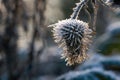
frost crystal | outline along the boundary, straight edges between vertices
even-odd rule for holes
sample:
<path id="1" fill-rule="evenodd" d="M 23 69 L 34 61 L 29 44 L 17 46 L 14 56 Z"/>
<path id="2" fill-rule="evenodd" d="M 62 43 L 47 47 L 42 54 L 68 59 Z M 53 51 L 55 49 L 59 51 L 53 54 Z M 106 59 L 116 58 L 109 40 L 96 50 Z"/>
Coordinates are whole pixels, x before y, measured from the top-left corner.
<path id="1" fill-rule="evenodd" d="M 62 58 L 65 58 L 65 61 L 67 61 L 67 65 L 72 65 L 76 63 L 80 63 L 84 61 L 87 57 L 86 50 L 87 52 L 89 44 L 91 41 L 91 39 L 92 35 L 91 37 L 92 30 L 90 29 L 89 28 L 88 24 L 82 21 L 75 19 L 67 19 L 65 20 L 59 21 L 59 22 L 53 25 L 53 34 L 55 41 L 55 42 L 59 44 L 59 46 L 63 48 Z"/>

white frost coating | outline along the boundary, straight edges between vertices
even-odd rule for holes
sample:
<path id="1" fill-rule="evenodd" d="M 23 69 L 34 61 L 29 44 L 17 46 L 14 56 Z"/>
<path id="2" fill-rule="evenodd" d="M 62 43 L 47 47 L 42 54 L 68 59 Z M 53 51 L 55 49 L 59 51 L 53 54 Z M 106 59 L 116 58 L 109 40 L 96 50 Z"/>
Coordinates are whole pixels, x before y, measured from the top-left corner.
<path id="1" fill-rule="evenodd" d="M 85 60 L 87 56 L 86 52 L 88 48 L 88 46 L 91 40 L 90 41 L 92 31 L 93 30 L 89 29 L 89 27 L 87 23 L 76 19 L 68 19 L 60 21 L 59 22 L 51 26 L 53 26 L 53 35 L 56 43 L 58 43 L 61 48 L 62 46 L 64 53 L 62 54 L 62 58 L 65 58 L 65 61 L 67 61 L 67 64 L 72 65 L 75 63 L 79 63 Z"/>
<path id="2" fill-rule="evenodd" d="M 75 4 L 77 5 L 74 9 L 73 7 L 73 12 L 71 16 L 71 19 L 77 19 L 79 13 L 82 8 L 87 2 L 89 0 L 80 0 L 80 2 Z"/>

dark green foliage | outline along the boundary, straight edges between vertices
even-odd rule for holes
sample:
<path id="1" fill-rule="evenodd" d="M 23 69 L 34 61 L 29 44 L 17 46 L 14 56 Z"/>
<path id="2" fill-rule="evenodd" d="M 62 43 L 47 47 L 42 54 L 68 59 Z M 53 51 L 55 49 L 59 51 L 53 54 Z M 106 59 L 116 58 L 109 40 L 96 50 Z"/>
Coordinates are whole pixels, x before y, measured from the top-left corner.
<path id="1" fill-rule="evenodd" d="M 120 57 L 115 57 L 111 58 L 106 58 L 100 61 L 101 64 L 103 65 L 104 69 L 109 70 L 117 71 L 120 72 Z"/>
<path id="2" fill-rule="evenodd" d="M 105 33 L 98 39 L 96 43 L 98 43 L 94 46 L 96 47 L 96 51 L 103 54 L 108 54 L 106 55 L 111 54 L 112 54 L 113 50 L 115 52 L 120 52 L 120 23 L 118 22 L 116 23 L 114 23 L 109 26 L 108 27 Z"/>

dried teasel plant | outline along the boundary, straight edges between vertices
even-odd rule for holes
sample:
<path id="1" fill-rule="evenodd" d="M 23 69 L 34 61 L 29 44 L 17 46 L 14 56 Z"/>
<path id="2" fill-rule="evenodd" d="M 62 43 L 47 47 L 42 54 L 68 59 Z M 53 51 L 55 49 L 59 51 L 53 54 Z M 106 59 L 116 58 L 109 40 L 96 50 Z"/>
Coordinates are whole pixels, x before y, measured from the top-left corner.
<path id="1" fill-rule="evenodd" d="M 87 56 L 86 52 L 88 49 L 88 47 L 91 41 L 92 35 L 92 31 L 93 33 L 92 29 L 89 28 L 88 23 L 82 21 L 77 19 L 79 13 L 82 8 L 87 2 L 89 0 L 83 0 L 78 3 L 77 4 L 76 8 L 73 9 L 73 12 L 70 18 L 65 20 L 59 21 L 58 23 L 51 25 L 49 25 L 53 27 L 53 34 L 55 41 L 55 42 L 59 44 L 59 46 L 63 48 L 62 58 L 66 59 L 64 60 L 67 61 L 67 65 L 74 65 L 76 63 L 80 63 L 84 61 L 88 56 Z"/>
<path id="2" fill-rule="evenodd" d="M 80 2 L 75 5 L 77 5 L 73 10 L 73 12 L 70 18 L 65 20 L 60 21 L 57 23 L 51 25 L 48 27 L 53 27 L 53 30 L 52 30 L 55 42 L 59 44 L 59 46 L 63 49 L 62 58 L 64 58 L 66 62 L 67 60 L 67 65 L 71 65 L 70 66 L 75 64 L 76 63 L 81 63 L 87 59 L 88 55 L 87 56 L 87 51 L 89 47 L 89 45 L 92 41 L 93 34 L 95 30 L 95 26 L 96 18 L 95 20 L 97 13 L 98 6 L 97 2 L 100 1 L 98 2 L 103 2 L 103 0 L 91 0 L 93 4 L 94 12 L 93 25 L 93 29 L 90 28 L 88 24 L 89 23 L 83 22 L 85 21 L 79 20 L 77 19 L 81 9 L 85 6 L 88 4 L 86 3 L 90 0 L 80 0 Z"/>
<path id="3" fill-rule="evenodd" d="M 68 65 L 73 65 L 75 63 L 80 63 L 84 61 L 87 57 L 86 51 L 87 51 L 89 43 L 91 42 L 91 40 L 92 34 L 91 36 L 92 31 L 89 27 L 87 23 L 76 19 L 65 19 L 67 20 L 58 21 L 60 22 L 56 23 L 53 29 L 53 34 L 55 41 L 55 42 L 59 44 L 59 46 L 63 48 L 62 58 L 66 58 L 64 59 L 66 60 Z"/>

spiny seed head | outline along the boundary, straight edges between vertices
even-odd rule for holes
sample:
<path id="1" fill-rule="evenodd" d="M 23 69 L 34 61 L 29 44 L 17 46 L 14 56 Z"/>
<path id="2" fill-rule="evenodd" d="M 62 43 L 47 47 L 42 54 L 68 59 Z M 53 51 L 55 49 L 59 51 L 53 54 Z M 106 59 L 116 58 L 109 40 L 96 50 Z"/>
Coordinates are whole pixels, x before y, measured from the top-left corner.
<path id="1" fill-rule="evenodd" d="M 62 58 L 65 58 L 65 61 L 67 61 L 67 65 L 72 65 L 76 63 L 80 63 L 84 61 L 85 60 L 87 56 L 86 52 L 88 48 L 88 44 L 92 41 L 90 40 L 92 36 L 91 37 L 92 30 L 90 29 L 89 28 L 88 24 L 82 21 L 74 19 L 67 19 L 65 20 L 59 21 L 59 22 L 53 25 L 53 34 L 55 41 L 55 42 L 59 44 L 59 46 L 63 48 Z"/>

